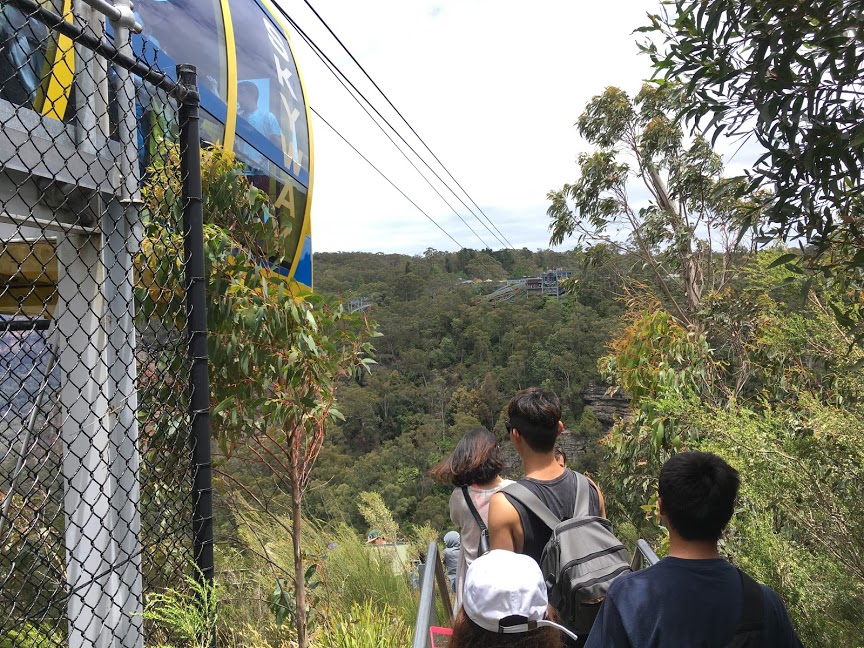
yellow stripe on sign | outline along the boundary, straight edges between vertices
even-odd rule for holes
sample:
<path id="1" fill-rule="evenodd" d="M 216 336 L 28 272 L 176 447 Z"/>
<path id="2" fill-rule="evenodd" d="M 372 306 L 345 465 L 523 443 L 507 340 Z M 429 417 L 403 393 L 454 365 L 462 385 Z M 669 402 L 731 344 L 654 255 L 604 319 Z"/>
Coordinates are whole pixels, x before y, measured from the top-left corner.
<path id="1" fill-rule="evenodd" d="M 227 0 L 220 0 L 222 14 L 225 33 L 225 37 L 227 61 L 227 91 L 226 95 L 227 111 L 225 128 L 224 147 L 226 151 L 233 152 L 236 128 L 237 110 L 237 61 L 236 44 L 230 8 Z"/>
<path id="2" fill-rule="evenodd" d="M 56 34 L 51 40 L 46 52 L 45 63 L 43 67 L 42 81 L 36 93 L 34 108 L 44 115 L 62 121 L 65 115 L 71 94 L 74 78 L 75 61 L 74 54 L 74 46 L 72 40 L 67 36 Z M 63 17 L 68 23 L 73 23 L 72 6 L 72 0 L 64 0 L 63 7 Z"/>
<path id="3" fill-rule="evenodd" d="M 307 235 L 311 236 L 311 216 L 314 169 L 313 138 L 311 112 L 302 75 L 291 45 L 288 26 L 269 0 L 261 0 L 272 16 L 282 28 L 288 43 L 289 50 L 294 61 L 303 101 L 303 105 L 306 113 L 306 118 L 308 138 L 309 156 L 308 162 L 309 168 L 309 180 L 307 188 L 306 208 L 302 225 L 301 234 L 291 267 L 290 276 L 294 276 Z"/>

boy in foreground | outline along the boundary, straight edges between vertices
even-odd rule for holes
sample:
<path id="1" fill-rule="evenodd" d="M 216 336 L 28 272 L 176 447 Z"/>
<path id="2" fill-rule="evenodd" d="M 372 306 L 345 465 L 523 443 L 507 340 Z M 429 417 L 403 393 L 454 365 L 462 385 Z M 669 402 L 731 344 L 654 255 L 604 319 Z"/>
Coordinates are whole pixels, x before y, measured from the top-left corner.
<path id="1" fill-rule="evenodd" d="M 619 647 L 659 648 L 669 646 L 699 646 L 704 647 L 751 646 L 800 648 L 801 644 L 794 631 L 782 602 L 771 589 L 755 582 L 720 556 L 717 543 L 732 516 L 739 486 L 738 472 L 721 458 L 710 453 L 686 452 L 672 457 L 662 467 L 659 480 L 659 510 L 669 532 L 670 554 L 652 567 L 620 577 L 612 584 L 589 636 L 586 648 Z"/>

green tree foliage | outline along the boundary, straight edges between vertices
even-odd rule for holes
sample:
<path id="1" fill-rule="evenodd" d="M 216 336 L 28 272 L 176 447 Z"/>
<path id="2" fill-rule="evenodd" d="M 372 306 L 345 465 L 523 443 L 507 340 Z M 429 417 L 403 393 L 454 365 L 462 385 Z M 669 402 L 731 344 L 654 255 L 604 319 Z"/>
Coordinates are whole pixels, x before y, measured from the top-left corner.
<path id="1" fill-rule="evenodd" d="M 481 279 L 499 280 L 506 278 L 506 271 L 500 262 L 488 254 L 482 253 L 478 255 L 467 264 L 465 270 L 470 278 Z"/>
<path id="2" fill-rule="evenodd" d="M 297 285 L 271 269 L 267 260 L 280 264 L 290 251 L 287 246 L 290 227 L 282 227 L 270 211 L 268 196 L 248 183 L 241 164 L 217 148 L 203 153 L 202 173 L 205 217 L 205 274 L 208 278 L 208 320 L 212 410 L 214 433 L 224 454 L 230 454 L 241 444 L 291 495 L 295 616 L 299 648 L 308 646 L 303 559 L 301 545 L 302 495 L 323 444 L 326 425 L 341 415 L 334 407 L 337 382 L 370 365 L 370 340 L 375 331 L 367 320 L 315 295 L 302 293 Z M 176 161 L 152 172 L 145 192 L 147 211 L 147 238 L 139 264 L 152 278 L 138 296 L 146 305 L 147 318 L 179 325 L 183 313 L 167 311 L 179 300 L 165 300 L 163 292 L 171 294 L 182 287 L 181 265 L 165 250 L 177 246 L 181 208 L 179 177 Z M 232 483 L 248 490 L 238 479 Z"/>
<path id="3" fill-rule="evenodd" d="M 272 255 L 277 259 L 283 257 L 289 228 L 279 228 L 276 218 L 268 218 L 269 203 L 266 194 L 250 185 L 243 174 L 243 167 L 219 148 L 202 151 L 202 177 L 207 288 L 209 304 L 229 300 L 234 285 L 252 286 L 262 271 L 257 262 Z M 186 316 L 183 288 L 185 284 L 183 257 L 181 180 L 179 170 L 179 151 L 176 145 L 165 143 L 163 154 L 154 158 L 156 166 L 150 168 L 142 192 L 144 237 L 140 254 L 136 260 L 136 302 L 140 305 L 137 326 L 142 332 L 181 345 Z M 142 410 L 149 411 L 156 421 L 143 436 L 141 452 L 157 454 L 164 458 L 154 464 L 161 473 L 147 476 L 145 483 L 159 484 L 161 475 L 184 469 L 188 458 L 176 450 L 184 447 L 183 437 L 187 411 L 173 406 L 178 385 L 157 378 L 166 375 L 183 375 L 187 357 L 174 346 L 163 342 L 158 356 L 148 358 L 146 363 L 161 367 L 159 372 L 141 371 L 139 379 L 139 400 Z M 167 553 L 163 558 L 149 562 L 163 566 L 162 573 L 148 575 L 148 582 L 172 584 L 176 582 L 176 569 L 185 568 L 184 557 L 171 544 L 158 543 L 155 550 Z M 151 528 L 158 528 L 164 513 L 165 502 L 174 497 L 168 488 L 155 487 L 142 492 L 142 516 L 151 517 Z M 208 314 L 212 359 L 215 342 L 227 323 L 210 308 Z M 211 383 L 218 382 L 221 367 L 211 363 Z"/>
<path id="4" fill-rule="evenodd" d="M 864 259 L 862 184 L 861 170 L 864 159 L 864 109 L 861 86 L 864 57 L 861 28 L 864 6 L 860 0 L 757 0 L 749 3 L 735 0 L 671 0 L 663 3 L 663 12 L 649 15 L 652 24 L 641 29 L 656 40 L 643 45 L 665 87 L 678 86 L 679 114 L 707 132 L 732 136 L 753 136 L 765 152 L 756 164 L 749 186 L 769 189 L 764 222 L 756 211 L 746 219 L 767 237 L 806 243 L 802 266 L 823 272 L 852 291 L 854 296 L 836 305 L 841 323 L 861 329 L 860 296 Z"/>
<path id="5" fill-rule="evenodd" d="M 640 508 L 651 496 L 656 488 L 656 477 L 663 462 L 686 445 L 686 427 L 682 426 L 682 415 L 688 406 L 697 406 L 705 399 L 714 400 L 716 384 L 710 360 L 710 350 L 704 334 L 683 328 L 670 314 L 656 303 L 646 308 L 633 304 L 628 326 L 622 330 L 612 343 L 612 353 L 600 361 L 605 378 L 631 397 L 633 416 L 615 426 L 606 440 L 610 469 L 619 476 L 609 480 L 613 502 L 623 506 L 626 514 L 638 517 Z"/>
<path id="6" fill-rule="evenodd" d="M 612 354 L 601 361 L 602 368 L 632 395 L 632 417 L 617 424 L 604 440 L 607 454 L 603 472 L 612 508 L 649 536 L 657 530 L 644 513 L 655 514 L 656 477 L 663 460 L 683 449 L 707 449 L 723 455 L 740 471 L 743 485 L 740 504 L 723 545 L 728 556 L 780 592 L 806 645 L 858 645 L 862 616 L 861 560 L 864 502 L 858 480 L 864 466 L 864 434 L 862 400 L 864 383 L 855 367 L 862 355 L 835 321 L 831 304 L 845 295 L 820 283 L 805 299 L 788 283 L 793 274 L 776 265 L 780 252 L 761 253 L 740 268 L 725 291 L 712 295 L 705 305 L 704 332 L 698 333 L 680 326 L 668 312 L 637 302 L 631 303 L 627 326 L 612 344 Z"/>
<path id="7" fill-rule="evenodd" d="M 249 268 L 242 283 L 235 283 L 213 307 L 214 314 L 223 324 L 213 333 L 212 357 L 215 366 L 213 392 L 219 403 L 213 413 L 219 417 L 220 442 L 228 448 L 243 440 L 255 457 L 291 492 L 296 614 L 299 646 L 307 647 L 304 568 L 301 544 L 302 496 L 323 443 L 326 425 L 340 415 L 334 406 L 336 386 L 339 379 L 368 364 L 370 330 L 366 321 L 344 312 L 340 306 L 331 308 L 311 295 L 301 298 L 292 295 L 288 286 Z M 248 282 L 253 271 L 259 282 Z"/>
<path id="8" fill-rule="evenodd" d="M 745 405 L 701 412 L 693 421 L 705 437 L 700 447 L 720 453 L 742 472 L 740 503 L 724 548 L 747 572 L 776 588 L 786 602 L 805 645 L 860 645 L 860 629 L 864 623 L 864 582 L 861 557 L 864 546 L 864 499 L 861 495 L 859 478 L 864 462 L 864 425 L 859 408 L 848 411 L 803 394 L 796 408 L 774 408 L 766 411 Z"/>
<path id="9" fill-rule="evenodd" d="M 360 513 L 360 492 L 376 491 L 400 525 L 429 524 L 441 534 L 449 528 L 448 501 L 451 489 L 434 484 L 425 473 L 448 453 L 466 430 L 481 424 L 498 433 L 507 447 L 502 418 L 505 405 L 517 389 L 537 384 L 555 390 L 564 402 L 566 426 L 595 452 L 600 434 L 595 423 L 584 417 L 581 392 L 589 382 L 600 379 L 596 364 L 614 330 L 623 305 L 613 299 L 620 290 L 620 269 L 633 266 L 636 258 L 625 259 L 615 253 L 583 270 L 585 254 L 579 251 L 531 253 L 525 250 L 440 252 L 429 250 L 420 256 L 349 253 L 316 255 L 316 289 L 344 298 L 371 296 L 375 302 L 369 311 L 383 334 L 376 342 L 378 364 L 363 380 L 339 386 L 339 402 L 345 418 L 330 429 L 328 445 L 323 449 L 307 495 L 308 514 L 326 520 L 346 521 L 363 533 L 369 528 Z M 497 283 L 459 283 L 483 263 L 495 268 L 530 268 L 533 273 L 556 267 L 575 269 L 580 277 L 604 274 L 607 291 L 597 290 L 584 300 L 577 296 L 554 299 L 524 295 L 512 302 L 493 304 L 482 297 L 501 286 Z M 417 297 L 407 309 L 398 294 L 407 261 L 412 274 L 421 280 Z"/>
<path id="10" fill-rule="evenodd" d="M 722 289 L 738 240 L 738 224 L 742 211 L 751 207 L 750 201 L 720 196 L 717 190 L 723 181 L 723 162 L 701 136 L 688 142 L 674 116 L 679 101 L 665 86 L 645 85 L 633 99 L 618 88 L 610 87 L 589 102 L 577 123 L 579 134 L 597 149 L 578 157 L 579 177 L 576 181 L 548 194 L 551 242 L 558 245 L 573 234 L 590 245 L 637 255 L 650 271 L 651 277 L 668 309 L 685 325 L 696 323 L 704 292 Z M 633 191 L 647 191 L 650 200 L 646 207 L 638 208 Z"/>

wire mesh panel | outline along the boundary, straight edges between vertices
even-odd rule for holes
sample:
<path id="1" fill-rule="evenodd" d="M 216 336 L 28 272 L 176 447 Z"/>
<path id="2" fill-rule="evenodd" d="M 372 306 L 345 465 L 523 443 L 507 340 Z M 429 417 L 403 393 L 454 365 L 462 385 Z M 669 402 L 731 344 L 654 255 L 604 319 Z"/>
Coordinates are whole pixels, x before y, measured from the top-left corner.
<path id="1" fill-rule="evenodd" d="M 132 56 L 130 30 L 139 29 L 129 3 L 11 0 L 0 4 L 0 467 L 0 643 L 4 646 L 143 646 L 149 633 L 141 615 L 145 594 L 167 587 L 180 588 L 207 552 L 209 513 L 201 497 L 209 488 L 209 439 L 206 424 L 207 400 L 203 270 L 200 218 L 200 173 L 194 86 L 179 84 Z"/>

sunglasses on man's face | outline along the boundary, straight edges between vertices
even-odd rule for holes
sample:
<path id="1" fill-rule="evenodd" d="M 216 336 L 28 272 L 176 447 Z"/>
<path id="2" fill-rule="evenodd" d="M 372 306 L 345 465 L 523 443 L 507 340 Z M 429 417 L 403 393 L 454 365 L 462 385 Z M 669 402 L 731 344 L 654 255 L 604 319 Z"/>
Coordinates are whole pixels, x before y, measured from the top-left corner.
<path id="1" fill-rule="evenodd" d="M 513 427 L 513 425 L 508 421 L 506 421 L 505 424 L 506 431 L 509 433 L 512 431 Z"/>

